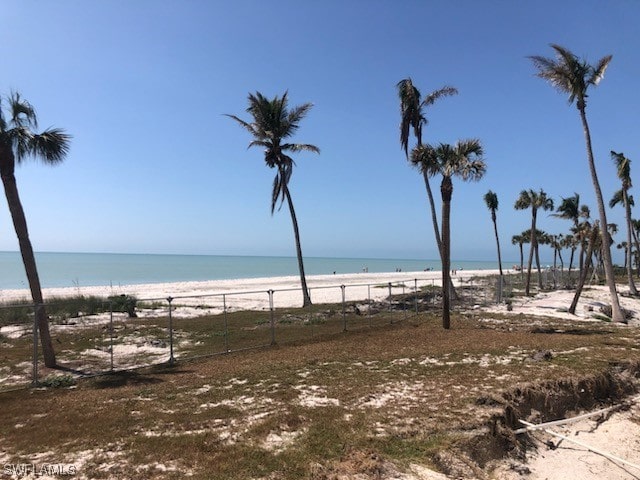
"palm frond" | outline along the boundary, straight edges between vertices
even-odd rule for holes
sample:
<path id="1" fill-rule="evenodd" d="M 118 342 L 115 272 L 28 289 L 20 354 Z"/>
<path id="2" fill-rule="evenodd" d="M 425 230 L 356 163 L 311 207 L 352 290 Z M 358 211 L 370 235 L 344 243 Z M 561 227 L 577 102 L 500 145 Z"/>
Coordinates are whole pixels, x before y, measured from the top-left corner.
<path id="1" fill-rule="evenodd" d="M 497 194 L 491 190 L 489 190 L 483 197 L 484 201 L 488 208 L 490 210 L 493 212 L 498 210 L 499 203 Z"/>
<path id="2" fill-rule="evenodd" d="M 290 151 L 294 152 L 307 151 L 320 154 L 320 150 L 317 146 L 309 144 L 283 144 L 280 148 L 284 151 Z"/>
<path id="3" fill-rule="evenodd" d="M 12 92 L 9 98 L 9 104 L 11 112 L 11 118 L 10 122 L 13 128 L 20 128 L 37 129 L 38 125 L 35 110 L 29 102 L 21 98 L 21 95 L 17 92 Z"/>
<path id="4" fill-rule="evenodd" d="M 609 202 L 609 208 L 613 208 L 619 204 L 623 205 L 624 207 L 624 191 L 621 189 L 615 192 Z"/>
<path id="5" fill-rule="evenodd" d="M 593 68 L 592 74 L 588 80 L 591 85 L 597 86 L 604 77 L 605 72 L 608 66 L 612 59 L 612 55 L 607 55 L 599 60 L 598 64 Z"/>
<path id="6" fill-rule="evenodd" d="M 612 150 L 610 153 L 616 167 L 617 175 L 622 182 L 623 189 L 628 190 L 632 185 L 631 175 L 630 174 L 631 160 L 625 157 L 623 153 L 618 153 Z"/>
<path id="7" fill-rule="evenodd" d="M 420 106 L 428 106 L 432 105 L 439 99 L 446 96 L 452 96 L 458 94 L 458 90 L 454 87 L 449 86 L 445 86 L 431 93 L 425 97 Z"/>
<path id="8" fill-rule="evenodd" d="M 60 129 L 54 128 L 45 131 L 39 134 L 33 135 L 31 140 L 28 145 L 27 150 L 28 154 L 34 157 L 43 159 L 45 163 L 54 164 L 61 162 L 65 158 L 69 151 L 71 136 Z M 20 161 L 21 157 L 17 156 L 17 160 Z"/>
<path id="9" fill-rule="evenodd" d="M 410 132 L 412 128 L 420 144 L 421 130 L 420 124 L 426 120 L 420 112 L 420 100 L 421 96 L 419 91 L 413 84 L 410 78 L 405 78 L 396 84 L 400 101 L 401 116 L 400 131 L 400 141 L 402 149 L 405 151 L 405 156 L 409 157 L 408 145 Z"/>
<path id="10" fill-rule="evenodd" d="M 421 172 L 427 174 L 428 176 L 432 176 L 436 174 L 440 171 L 439 158 L 436 148 L 428 144 L 426 144 L 417 146 L 411 151 L 410 162 L 413 166 L 417 167 Z"/>

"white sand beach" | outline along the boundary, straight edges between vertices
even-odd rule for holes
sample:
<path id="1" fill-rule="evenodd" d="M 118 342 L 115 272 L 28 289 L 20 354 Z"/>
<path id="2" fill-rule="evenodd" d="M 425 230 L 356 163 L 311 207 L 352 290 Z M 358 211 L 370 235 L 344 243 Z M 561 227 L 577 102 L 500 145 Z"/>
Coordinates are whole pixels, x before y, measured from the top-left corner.
<path id="1" fill-rule="evenodd" d="M 51 288 L 42 289 L 45 301 L 57 298 L 78 295 L 105 297 L 124 294 L 134 296 L 140 300 L 164 300 L 170 297 L 179 301 L 181 305 L 200 305 L 204 304 L 221 307 L 223 294 L 228 306 L 235 309 L 261 310 L 269 308 L 269 289 L 274 291 L 273 299 L 275 308 L 298 307 L 302 302 L 299 276 L 285 276 L 240 279 L 110 286 L 99 286 Z M 420 271 L 416 272 L 358 273 L 352 274 L 314 275 L 306 276 L 312 300 L 316 304 L 341 302 L 342 296 L 341 286 L 345 285 L 345 296 L 347 301 L 386 298 L 389 293 L 388 284 L 392 284 L 392 293 L 397 294 L 427 285 L 441 285 L 441 271 Z M 498 270 L 458 270 L 453 278 L 455 286 L 474 277 L 498 274 Z M 0 290 L 0 302 L 8 303 L 13 301 L 31 298 L 28 290 Z"/>

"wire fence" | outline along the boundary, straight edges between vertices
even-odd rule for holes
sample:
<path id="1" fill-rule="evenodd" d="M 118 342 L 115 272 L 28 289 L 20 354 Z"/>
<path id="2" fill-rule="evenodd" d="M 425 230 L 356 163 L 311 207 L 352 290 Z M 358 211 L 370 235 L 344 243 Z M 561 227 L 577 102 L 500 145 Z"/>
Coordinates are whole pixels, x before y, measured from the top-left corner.
<path id="1" fill-rule="evenodd" d="M 37 385 L 61 375 L 90 375 L 151 365 L 258 348 L 276 344 L 288 344 L 351 330 L 375 327 L 402 321 L 423 311 L 437 306 L 438 279 L 416 279 L 374 284 L 357 284 L 325 286 L 309 288 L 313 304 L 303 308 L 291 307 L 302 295 L 301 288 L 229 292 L 195 296 L 172 296 L 136 299 L 123 295 L 107 299 L 84 297 L 57 300 L 40 305 L 33 305 L 26 302 L 0 306 L 0 390 L 31 384 Z M 55 370 L 45 368 L 42 361 L 35 314 L 37 308 L 44 308 L 49 318 L 51 334 L 59 368 Z"/>
<path id="2" fill-rule="evenodd" d="M 195 296 L 170 296 L 141 299 L 120 295 L 106 299 L 83 297 L 49 302 L 43 305 L 19 304 L 0 306 L 0 390 L 53 382 L 61 375 L 92 375 L 152 365 L 265 347 L 276 344 L 283 345 L 306 341 L 343 332 L 391 325 L 410 319 L 421 321 L 428 318 L 422 314 L 441 308 L 440 279 L 415 279 L 373 284 L 369 283 L 312 287 L 310 293 L 313 304 L 303 308 L 290 306 L 302 300 L 301 288 L 229 292 Z M 456 290 L 468 303 L 484 305 L 508 300 L 523 285 L 524 277 L 518 273 L 505 276 L 501 285 L 498 277 L 452 277 Z M 45 368 L 42 362 L 35 314 L 37 308 L 45 308 L 50 321 L 51 336 L 59 367 L 54 370 Z M 565 284 L 545 274 L 544 285 Z M 462 305 L 460 300 L 453 305 Z"/>

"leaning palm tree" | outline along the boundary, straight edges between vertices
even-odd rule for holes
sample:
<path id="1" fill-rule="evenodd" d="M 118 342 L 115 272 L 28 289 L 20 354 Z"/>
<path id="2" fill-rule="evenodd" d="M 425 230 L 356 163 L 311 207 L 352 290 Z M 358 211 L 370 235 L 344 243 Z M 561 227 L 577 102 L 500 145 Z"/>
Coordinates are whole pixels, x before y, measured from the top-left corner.
<path id="1" fill-rule="evenodd" d="M 43 303 L 43 296 L 34 254 L 27 227 L 26 218 L 18 192 L 15 175 L 15 166 L 30 157 L 41 159 L 45 164 L 54 165 L 62 162 L 68 152 L 70 136 L 60 129 L 52 128 L 39 133 L 33 133 L 38 127 L 35 109 L 17 93 L 11 93 L 5 103 L 0 98 L 0 174 L 19 245 L 33 302 L 36 307 L 36 320 L 41 341 L 45 366 L 52 368 L 57 366 L 49 329 L 48 318 Z"/>
<path id="2" fill-rule="evenodd" d="M 398 94 L 400 101 L 401 116 L 400 131 L 400 143 L 408 160 L 409 157 L 409 140 L 411 129 L 413 131 L 418 147 L 422 147 L 422 132 L 423 128 L 428 122 L 424 112 L 427 107 L 432 105 L 440 98 L 457 94 L 459 92 L 454 87 L 446 86 L 432 92 L 423 99 L 421 99 L 421 93 L 413 84 L 411 78 L 406 78 L 397 83 Z M 442 241 L 439 229 L 436 209 L 428 174 L 422 171 L 431 211 L 432 222 L 437 245 L 442 262 Z"/>
<path id="3" fill-rule="evenodd" d="M 226 115 L 236 121 L 250 133 L 255 138 L 249 143 L 249 147 L 260 147 L 264 149 L 265 161 L 267 167 L 277 169 L 273 184 L 271 203 L 272 216 L 278 203 L 282 204 L 286 199 L 292 220 L 295 239 L 297 257 L 303 295 L 303 306 L 311 305 L 311 300 L 307 286 L 302 253 L 298 224 L 288 185 L 292 174 L 295 163 L 287 152 L 294 152 L 307 151 L 317 153 L 321 152 L 318 147 L 308 144 L 286 143 L 287 139 L 293 135 L 299 127 L 299 123 L 312 108 L 312 104 L 308 103 L 289 109 L 288 104 L 287 91 L 281 97 L 275 96 L 271 101 L 259 92 L 248 96 L 249 107 L 245 110 L 253 117 L 251 122 L 245 121 L 234 115 Z"/>
<path id="4" fill-rule="evenodd" d="M 591 140 L 591 136 L 586 114 L 586 107 L 587 91 L 590 86 L 597 86 L 602 79 L 612 57 L 611 55 L 605 56 L 594 66 L 579 58 L 569 50 L 556 44 L 550 45 L 555 51 L 556 59 L 539 56 L 531 56 L 530 58 L 538 71 L 538 76 L 548 81 L 560 91 L 569 95 L 569 104 L 576 103 L 583 128 L 586 145 L 588 163 L 598 207 L 600 222 L 602 226 L 608 225 L 603 197 L 596 170 Z M 612 307 L 612 321 L 619 322 L 625 321 L 620 305 L 616 287 L 610 248 L 610 240 L 607 228 L 599 228 L 602 236 L 602 258 L 604 265 L 606 280 L 610 292 Z"/>
<path id="5" fill-rule="evenodd" d="M 520 210 L 531 209 L 532 219 L 530 233 L 530 250 L 525 288 L 525 293 L 528 297 L 530 290 L 531 271 L 534 253 L 535 252 L 538 275 L 538 288 L 542 291 L 542 279 L 538 248 L 538 237 L 536 234 L 537 213 L 539 209 L 547 211 L 553 209 L 553 201 L 542 189 L 538 192 L 531 189 L 527 190 L 522 190 L 514 205 L 515 209 Z"/>
<path id="6" fill-rule="evenodd" d="M 440 188 L 442 201 L 442 276 L 443 328 L 450 329 L 450 238 L 450 212 L 453 189 L 452 177 L 456 176 L 465 181 L 476 181 L 481 179 L 486 170 L 486 165 L 483 159 L 483 149 L 478 139 L 457 141 L 455 146 L 447 144 L 440 144 L 436 147 L 429 145 L 422 145 L 415 148 L 411 155 L 411 162 L 429 176 L 433 176 L 438 174 L 442 176 Z"/>
<path id="7" fill-rule="evenodd" d="M 627 236 L 625 258 L 631 258 L 632 235 L 631 216 L 631 205 L 630 197 L 628 192 L 632 185 L 630 170 L 631 160 L 625 157 L 623 153 L 619 153 L 611 151 L 611 157 L 616 166 L 617 174 L 622 183 L 622 187 L 618 194 L 613 197 L 609 204 L 612 209 L 616 204 L 621 203 L 625 209 L 625 213 L 627 229 Z M 631 295 L 638 296 L 638 291 L 634 282 L 631 262 L 625 261 L 630 292 Z"/>

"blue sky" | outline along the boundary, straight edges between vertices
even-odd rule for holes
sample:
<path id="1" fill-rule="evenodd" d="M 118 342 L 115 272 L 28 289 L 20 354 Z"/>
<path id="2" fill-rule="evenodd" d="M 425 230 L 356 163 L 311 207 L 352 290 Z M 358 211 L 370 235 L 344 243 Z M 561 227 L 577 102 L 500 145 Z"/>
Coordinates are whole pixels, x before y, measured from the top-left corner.
<path id="1" fill-rule="evenodd" d="M 260 149 L 247 150 L 249 135 L 223 114 L 232 113 L 246 119 L 247 93 L 258 91 L 270 97 L 288 90 L 291 104 L 314 103 L 295 140 L 319 146 L 321 154 L 300 153 L 290 187 L 298 214 L 304 255 L 433 259 L 438 258 L 422 178 L 407 163 L 398 141 L 399 107 L 395 84 L 408 76 L 424 94 L 448 84 L 457 87 L 460 95 L 442 100 L 427 112 L 429 123 L 424 132 L 424 141 L 453 143 L 462 138 L 479 138 L 484 145 L 487 174 L 477 185 L 454 181 L 452 213 L 452 258 L 462 260 L 493 260 L 496 254 L 492 226 L 482 196 L 491 188 L 499 197 L 498 223 L 505 261 L 519 258 L 510 237 L 529 227 L 530 215 L 512 208 L 520 189 L 544 189 L 557 202 L 577 191 L 597 215 L 578 112 L 563 96 L 537 77 L 527 55 L 553 56 L 549 43 L 559 43 L 592 62 L 609 53 L 614 57 L 603 82 L 590 93 L 588 111 L 600 181 L 607 200 L 619 186 L 608 152 L 613 149 L 640 163 L 638 136 L 640 41 L 637 31 L 640 1 L 419 1 L 365 0 L 309 2 L 294 1 L 116 0 L 103 2 L 6 0 L 0 15 L 0 94 L 17 90 L 37 108 L 41 128 L 60 126 L 74 137 L 67 161 L 53 169 L 32 161 L 21 166 L 16 174 L 36 251 L 66 251 L 257 255 L 295 255 L 290 218 L 286 206 L 271 218 L 270 199 L 273 174 L 264 164 Z M 0 250 L 18 250 L 5 202 L 0 207 Z M 566 233 L 568 222 L 541 215 L 539 227 L 551 233 Z M 610 221 L 623 225 L 622 208 L 608 211 Z M 636 178 L 640 164 L 634 163 L 631 174 Z M 438 195 L 439 178 L 432 180 Z"/>

